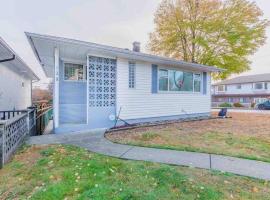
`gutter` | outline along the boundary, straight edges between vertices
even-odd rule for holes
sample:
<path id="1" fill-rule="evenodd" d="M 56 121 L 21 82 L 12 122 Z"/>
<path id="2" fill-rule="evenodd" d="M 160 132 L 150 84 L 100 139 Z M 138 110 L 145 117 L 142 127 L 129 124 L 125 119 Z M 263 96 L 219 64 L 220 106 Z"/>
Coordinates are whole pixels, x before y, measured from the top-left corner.
<path id="1" fill-rule="evenodd" d="M 13 53 L 12 57 L 13 58 L 11 58 L 0 60 L 0 63 L 6 62 L 10 61 L 15 60 L 15 55 Z"/>

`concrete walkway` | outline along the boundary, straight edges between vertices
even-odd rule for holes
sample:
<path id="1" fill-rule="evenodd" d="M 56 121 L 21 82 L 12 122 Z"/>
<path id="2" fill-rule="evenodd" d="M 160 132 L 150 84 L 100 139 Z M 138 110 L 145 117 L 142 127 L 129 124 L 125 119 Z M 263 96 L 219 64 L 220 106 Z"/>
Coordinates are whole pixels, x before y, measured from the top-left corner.
<path id="1" fill-rule="evenodd" d="M 93 152 L 124 159 L 147 161 L 169 164 L 193 167 L 207 169 L 217 170 L 261 179 L 270 180 L 270 163 L 263 162 L 218 155 L 202 153 L 180 151 L 151 148 L 139 147 L 127 145 L 115 144 L 103 137 L 105 130 L 98 130 L 91 132 L 83 133 L 61 134 L 57 134 L 38 136 L 30 137 L 27 143 L 31 145 L 36 144 L 36 145 L 49 144 L 69 144 L 85 148 Z"/>

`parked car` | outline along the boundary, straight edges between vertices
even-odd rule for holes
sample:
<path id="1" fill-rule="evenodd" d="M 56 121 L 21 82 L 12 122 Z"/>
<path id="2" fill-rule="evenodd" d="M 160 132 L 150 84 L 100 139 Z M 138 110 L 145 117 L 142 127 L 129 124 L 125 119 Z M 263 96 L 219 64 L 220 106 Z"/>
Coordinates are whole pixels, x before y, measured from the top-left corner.
<path id="1" fill-rule="evenodd" d="M 257 108 L 260 110 L 270 110 L 270 100 L 268 100 L 262 103 L 257 104 Z"/>

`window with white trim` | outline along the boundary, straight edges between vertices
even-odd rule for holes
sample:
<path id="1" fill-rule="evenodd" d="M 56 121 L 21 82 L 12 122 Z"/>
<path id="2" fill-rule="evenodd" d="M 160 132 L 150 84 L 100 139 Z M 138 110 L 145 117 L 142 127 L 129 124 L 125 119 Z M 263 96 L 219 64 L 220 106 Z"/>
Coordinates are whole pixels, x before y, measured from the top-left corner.
<path id="1" fill-rule="evenodd" d="M 222 92 L 224 92 L 226 90 L 225 85 L 218 85 L 217 87 L 217 91 Z"/>
<path id="2" fill-rule="evenodd" d="M 83 65 L 79 64 L 65 63 L 64 66 L 64 80 L 69 81 L 82 81 L 86 80 L 86 78 L 85 67 Z"/>
<path id="3" fill-rule="evenodd" d="M 128 67 L 129 71 L 128 70 L 129 74 L 129 78 L 128 82 L 129 80 L 128 84 L 129 88 L 135 88 L 135 84 L 136 72 L 136 64 L 133 62 L 129 62 L 129 69 Z"/>
<path id="4" fill-rule="evenodd" d="M 201 92 L 201 74 L 194 74 L 194 92 Z"/>
<path id="5" fill-rule="evenodd" d="M 159 76 L 159 91 L 168 91 L 168 70 L 166 70 L 160 69 L 158 74 Z"/>
<path id="6" fill-rule="evenodd" d="M 236 87 L 237 89 L 241 89 L 241 84 L 237 84 Z"/>
<path id="7" fill-rule="evenodd" d="M 159 86 L 159 91 L 175 91 L 194 92 L 201 92 L 201 81 L 202 83 L 201 77 L 202 79 L 201 74 L 197 73 L 188 72 L 176 70 L 173 70 L 159 69 L 159 74 L 158 72 L 159 78 L 159 82 L 158 80 Z"/>
<path id="8" fill-rule="evenodd" d="M 263 88 L 263 83 L 261 82 L 259 83 L 254 83 L 254 89 L 257 90 L 262 90 Z"/>

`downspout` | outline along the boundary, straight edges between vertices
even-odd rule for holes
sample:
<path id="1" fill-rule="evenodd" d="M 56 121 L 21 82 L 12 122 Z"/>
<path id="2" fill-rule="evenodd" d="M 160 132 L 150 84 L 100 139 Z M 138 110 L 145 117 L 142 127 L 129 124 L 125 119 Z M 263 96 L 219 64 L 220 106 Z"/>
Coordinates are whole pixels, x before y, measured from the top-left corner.
<path id="1" fill-rule="evenodd" d="M 0 60 L 0 63 L 11 61 L 15 59 L 15 55 L 13 53 L 12 57 L 13 58 L 11 58 Z"/>

